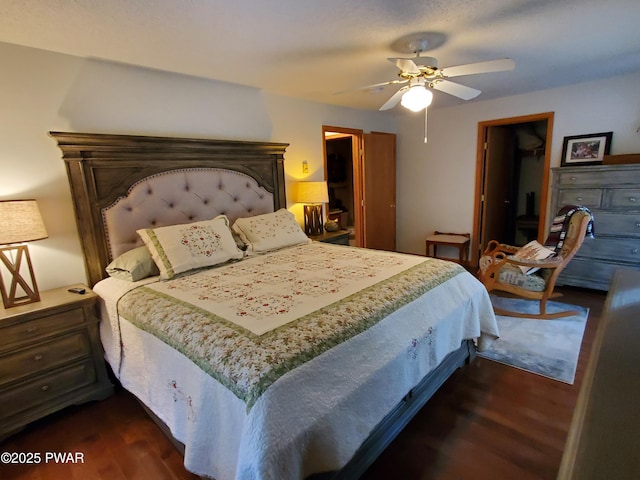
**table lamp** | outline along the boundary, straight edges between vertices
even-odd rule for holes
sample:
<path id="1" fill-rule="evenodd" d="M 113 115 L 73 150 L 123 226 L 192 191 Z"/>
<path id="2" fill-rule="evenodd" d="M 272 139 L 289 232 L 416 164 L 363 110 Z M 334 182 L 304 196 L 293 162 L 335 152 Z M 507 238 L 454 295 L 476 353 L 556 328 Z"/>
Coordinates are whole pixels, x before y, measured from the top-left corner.
<path id="1" fill-rule="evenodd" d="M 306 234 L 311 236 L 322 234 L 323 230 L 322 211 L 322 204 L 329 201 L 328 195 L 327 182 L 323 181 L 319 182 L 299 182 L 296 201 L 304 204 L 304 229 Z"/>
<path id="2" fill-rule="evenodd" d="M 4 307 L 8 308 L 39 301 L 40 297 L 33 271 L 27 245 L 22 243 L 46 238 L 48 236 L 36 200 L 9 200 L 0 202 L 0 245 L 10 245 L 0 248 L 0 286 Z M 8 282 L 9 288 L 5 284 L 5 276 Z M 25 278 L 26 273 L 31 278 Z"/>

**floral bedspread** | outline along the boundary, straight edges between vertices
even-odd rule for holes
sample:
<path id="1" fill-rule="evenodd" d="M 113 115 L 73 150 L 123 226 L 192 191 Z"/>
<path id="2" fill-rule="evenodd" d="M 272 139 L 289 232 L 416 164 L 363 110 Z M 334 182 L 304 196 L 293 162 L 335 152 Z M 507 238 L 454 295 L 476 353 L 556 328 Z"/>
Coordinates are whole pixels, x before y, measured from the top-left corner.
<path id="1" fill-rule="evenodd" d="M 239 262 L 196 272 L 135 289 L 125 295 L 118 304 L 119 314 L 140 328 L 154 335 L 182 353 L 244 401 L 249 409 L 266 389 L 282 375 L 363 331 L 432 288 L 463 272 L 463 268 L 456 264 L 435 259 L 348 247 L 314 242 L 243 260 Z"/>

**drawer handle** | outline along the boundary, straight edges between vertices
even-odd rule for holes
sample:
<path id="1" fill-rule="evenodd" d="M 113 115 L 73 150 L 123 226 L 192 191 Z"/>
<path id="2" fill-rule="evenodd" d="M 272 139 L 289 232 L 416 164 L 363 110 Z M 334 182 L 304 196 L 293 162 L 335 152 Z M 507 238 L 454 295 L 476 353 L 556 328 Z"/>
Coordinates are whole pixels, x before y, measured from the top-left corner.
<path id="1" fill-rule="evenodd" d="M 34 361 L 39 361 L 43 359 L 43 356 L 40 354 L 36 355 L 33 358 Z"/>
<path id="2" fill-rule="evenodd" d="M 634 197 L 629 197 L 629 201 L 632 203 L 635 203 L 636 202 L 636 198 Z"/>
<path id="3" fill-rule="evenodd" d="M 577 180 L 575 176 L 571 176 L 573 177 L 570 177 L 570 181 L 573 183 Z"/>
<path id="4" fill-rule="evenodd" d="M 638 249 L 637 248 L 633 248 L 631 251 L 632 254 L 636 254 L 638 253 Z"/>
<path id="5" fill-rule="evenodd" d="M 43 385 L 41 388 L 41 390 L 45 392 L 49 390 L 49 386 L 47 385 Z"/>
<path id="6" fill-rule="evenodd" d="M 576 197 L 577 202 L 578 201 L 582 201 L 583 199 L 583 197 Z"/>
<path id="7" fill-rule="evenodd" d="M 33 326 L 31 326 L 27 328 L 27 332 L 30 333 L 34 333 L 37 329 L 37 327 Z"/>
<path id="8" fill-rule="evenodd" d="M 638 222 L 637 224 L 636 222 L 636 227 L 639 228 L 640 228 L 640 222 Z"/>

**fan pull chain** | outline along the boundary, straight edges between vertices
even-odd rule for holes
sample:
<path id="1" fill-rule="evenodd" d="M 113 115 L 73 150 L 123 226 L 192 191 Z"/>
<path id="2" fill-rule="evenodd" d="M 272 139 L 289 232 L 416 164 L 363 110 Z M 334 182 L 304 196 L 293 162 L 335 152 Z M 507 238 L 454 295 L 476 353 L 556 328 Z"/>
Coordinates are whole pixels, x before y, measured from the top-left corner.
<path id="1" fill-rule="evenodd" d="M 425 115 L 424 134 L 424 142 L 425 144 L 428 142 L 427 135 L 427 126 L 428 112 L 428 108 L 425 108 Z"/>

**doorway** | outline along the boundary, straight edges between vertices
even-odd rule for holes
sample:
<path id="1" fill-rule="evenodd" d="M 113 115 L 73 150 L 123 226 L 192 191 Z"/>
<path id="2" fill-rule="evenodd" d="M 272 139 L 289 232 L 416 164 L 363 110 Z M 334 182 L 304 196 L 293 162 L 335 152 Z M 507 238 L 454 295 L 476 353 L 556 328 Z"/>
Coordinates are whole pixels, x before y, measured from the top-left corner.
<path id="1" fill-rule="evenodd" d="M 396 185 L 396 135 L 391 133 L 375 132 L 364 134 L 362 130 L 323 126 L 325 170 L 329 193 L 329 218 L 339 219 L 342 227 L 350 230 L 350 244 L 355 246 L 390 251 L 396 251 L 396 207 L 395 203 Z"/>
<path id="2" fill-rule="evenodd" d="M 328 217 L 338 222 L 341 229 L 349 230 L 349 244 L 356 246 L 364 246 L 362 205 L 363 203 L 361 162 L 363 139 L 363 130 L 340 127 L 323 126 L 325 173 L 329 194 Z"/>
<path id="3" fill-rule="evenodd" d="M 554 113 L 549 112 L 539 114 L 480 122 L 478 126 L 478 149 L 476 169 L 476 186 L 474 218 L 474 233 L 472 243 L 472 260 L 475 264 L 491 239 L 513 245 L 522 245 L 532 240 L 543 241 L 546 230 L 550 156 Z"/>

